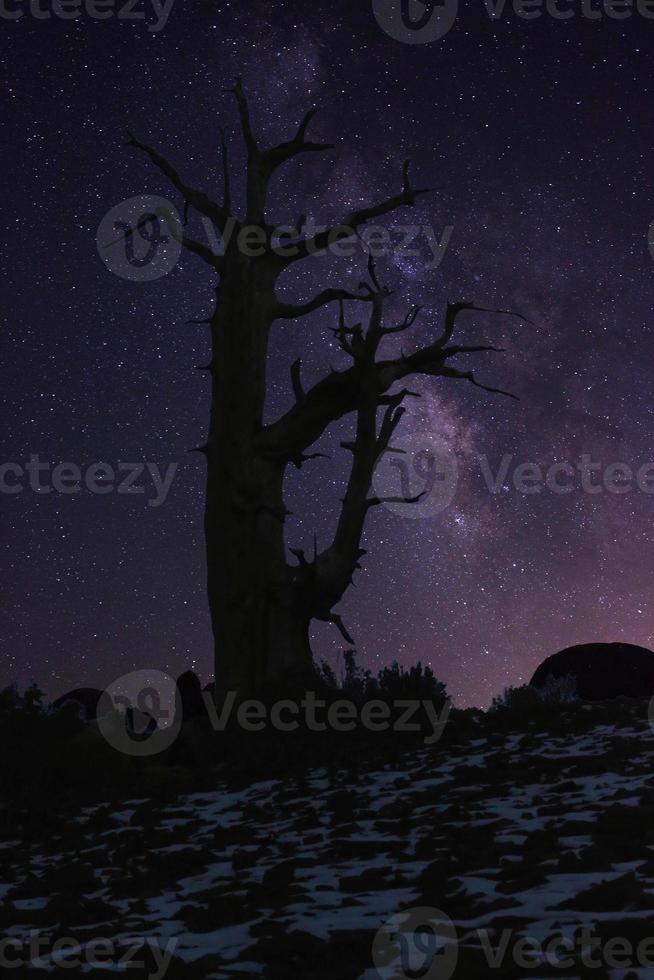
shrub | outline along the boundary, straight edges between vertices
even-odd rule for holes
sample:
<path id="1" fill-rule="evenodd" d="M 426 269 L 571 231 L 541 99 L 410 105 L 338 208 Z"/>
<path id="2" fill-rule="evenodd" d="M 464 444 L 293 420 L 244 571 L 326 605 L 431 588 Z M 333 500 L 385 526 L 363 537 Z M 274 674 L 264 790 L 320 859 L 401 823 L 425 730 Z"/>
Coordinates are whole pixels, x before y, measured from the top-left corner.
<path id="1" fill-rule="evenodd" d="M 382 667 L 374 677 L 370 670 L 364 670 L 357 664 L 355 650 L 345 650 L 344 655 L 344 669 L 342 678 L 339 682 L 332 668 L 323 661 L 318 668 L 319 678 L 327 690 L 336 693 L 341 697 L 346 697 L 357 703 L 367 700 L 381 700 L 389 702 L 406 699 L 431 700 L 436 704 L 443 705 L 447 699 L 446 685 L 438 680 L 429 666 L 423 667 L 421 661 L 407 669 L 395 661 L 390 666 Z"/>
<path id="2" fill-rule="evenodd" d="M 570 704 L 578 700 L 576 680 L 572 674 L 560 677 L 549 676 L 544 686 L 538 687 L 529 684 L 518 687 L 505 688 L 502 694 L 493 699 L 489 713 L 494 714 L 503 713 L 526 722 L 540 720 L 548 714 L 553 708 Z"/>
<path id="3" fill-rule="evenodd" d="M 579 700 L 577 688 L 577 682 L 574 675 L 571 674 L 557 677 L 552 675 L 548 676 L 545 684 L 537 689 L 542 701 L 546 703 L 555 703 L 560 704 L 567 703 L 571 703 Z"/>

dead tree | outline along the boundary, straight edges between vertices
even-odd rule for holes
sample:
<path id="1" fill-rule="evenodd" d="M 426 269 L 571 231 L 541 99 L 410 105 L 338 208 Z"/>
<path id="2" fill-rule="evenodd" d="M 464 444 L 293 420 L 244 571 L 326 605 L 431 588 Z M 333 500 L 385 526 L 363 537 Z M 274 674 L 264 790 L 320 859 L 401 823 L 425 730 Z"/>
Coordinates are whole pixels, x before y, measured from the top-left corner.
<path id="1" fill-rule="evenodd" d="M 299 305 L 281 301 L 275 291 L 280 276 L 293 264 L 327 250 L 333 242 L 353 239 L 366 222 L 414 204 L 425 191 L 412 188 L 407 161 L 403 167 L 401 191 L 380 203 L 347 213 L 340 224 L 307 238 L 301 227 L 290 248 L 277 249 L 273 228 L 266 218 L 269 183 L 281 166 L 301 154 L 326 151 L 331 145 L 307 141 L 307 129 L 316 110 L 306 113 L 293 139 L 267 149 L 261 148 L 253 130 L 247 99 L 239 79 L 233 89 L 247 152 L 247 198 L 242 219 L 234 214 L 227 152 L 223 137 L 224 192 L 220 204 L 186 183 L 175 168 L 157 151 L 131 136 L 129 145 L 145 152 L 181 195 L 186 219 L 191 208 L 213 225 L 220 236 L 233 231 L 222 254 L 215 254 L 207 245 L 181 234 L 182 245 L 205 262 L 217 277 L 215 308 L 207 320 L 211 334 L 211 406 L 207 443 L 201 448 L 207 463 L 205 523 L 209 602 L 214 636 L 217 697 L 233 689 L 243 696 L 265 689 L 304 683 L 311 673 L 310 624 L 315 619 L 334 623 L 348 643 L 353 642 L 335 609 L 348 588 L 362 556 L 361 541 L 367 512 L 381 501 L 369 493 L 375 465 L 388 446 L 403 414 L 402 400 L 412 393 L 400 384 L 414 374 L 464 380 L 492 392 L 499 390 L 479 384 L 472 372 L 452 366 L 455 355 L 497 350 L 487 345 L 467 347 L 450 344 L 459 313 L 480 308 L 465 302 L 448 304 L 441 332 L 432 343 L 406 356 L 384 359 L 378 353 L 386 336 L 410 330 L 420 310 L 413 308 L 399 324 L 386 326 L 383 314 L 387 291 L 380 286 L 373 263 L 369 264 L 369 280 L 356 292 L 329 287 Z M 290 463 L 299 467 L 314 456 L 309 450 L 331 423 L 351 414 L 357 419 L 354 439 L 343 445 L 353 456 L 334 539 L 310 557 L 300 550 L 287 550 L 284 533 L 287 514 L 283 494 L 284 475 Z M 280 419 L 265 425 L 266 367 L 271 328 L 275 321 L 303 317 L 331 303 L 341 303 L 335 335 L 352 362 L 346 370 L 332 370 L 309 390 L 303 390 L 299 360 L 289 369 L 296 402 Z M 259 230 L 264 253 L 254 257 L 239 246 L 239 231 L 250 226 Z M 354 299 L 361 304 L 368 325 L 347 326 L 343 303 Z"/>

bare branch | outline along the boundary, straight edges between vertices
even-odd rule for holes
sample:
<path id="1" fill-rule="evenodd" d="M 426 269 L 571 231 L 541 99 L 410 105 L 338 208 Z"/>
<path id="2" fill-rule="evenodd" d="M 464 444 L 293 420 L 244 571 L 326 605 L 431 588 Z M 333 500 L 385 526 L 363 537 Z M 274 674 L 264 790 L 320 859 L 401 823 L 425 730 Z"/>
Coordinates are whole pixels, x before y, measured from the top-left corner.
<path id="1" fill-rule="evenodd" d="M 312 588 L 314 609 L 323 610 L 321 615 L 316 614 L 316 618 L 331 619 L 333 605 L 338 603 L 351 582 L 360 557 L 359 546 L 367 512 L 366 500 L 373 473 L 380 451 L 377 438 L 376 425 L 377 406 L 375 388 L 366 382 L 371 379 L 363 378 L 357 402 L 357 421 L 355 442 L 350 448 L 353 454 L 352 464 L 335 533 L 331 544 L 315 558 Z"/>
<path id="2" fill-rule="evenodd" d="M 138 221 L 134 230 L 130 227 L 105 246 L 105 248 L 112 247 L 121 242 L 129 240 L 134 231 L 144 228 L 153 216 L 159 219 L 169 231 L 172 237 L 184 247 L 201 257 L 204 261 L 219 272 L 223 269 L 222 257 L 215 254 L 207 247 L 200 243 L 181 234 L 171 208 L 157 208 L 152 214 L 147 214 Z"/>
<path id="3" fill-rule="evenodd" d="M 377 389 L 373 349 L 369 359 L 362 358 L 357 409 L 356 435 L 354 441 L 345 445 L 353 454 L 352 464 L 333 541 L 314 561 L 315 574 L 312 579 L 314 602 L 330 610 L 340 599 L 351 583 L 361 555 L 359 545 L 367 514 L 371 504 L 368 494 L 377 462 L 386 449 L 404 413 L 401 403 L 405 395 L 404 390 L 391 395 L 378 432 L 377 419 L 379 399 Z"/>
<path id="4" fill-rule="evenodd" d="M 410 497 L 395 496 L 383 497 L 376 497 L 368 498 L 365 503 L 367 509 L 383 504 L 417 504 L 426 495 L 427 491 L 423 491 L 416 496 Z"/>
<path id="5" fill-rule="evenodd" d="M 233 88 L 224 91 L 235 96 L 237 102 L 243 135 L 249 155 L 259 154 L 258 147 L 252 131 L 248 104 L 244 92 L 241 78 L 237 78 Z"/>
<path id="6" fill-rule="evenodd" d="M 331 458 L 328 454 L 317 452 L 316 453 L 306 454 L 301 454 L 291 459 L 291 461 L 297 469 L 301 469 L 304 463 L 316 459 L 322 458 L 327 459 Z"/>
<path id="7" fill-rule="evenodd" d="M 305 554 L 304 549 L 297 548 L 290 548 L 289 546 L 289 550 L 292 555 L 297 558 L 299 566 L 305 568 L 309 568 L 310 564 L 307 560 Z"/>
<path id="8" fill-rule="evenodd" d="M 219 272 L 223 267 L 223 261 L 222 257 L 213 253 L 209 247 L 183 235 L 179 240 L 186 249 L 197 255 Z"/>
<path id="9" fill-rule="evenodd" d="M 455 346 L 444 348 L 442 353 L 448 358 L 460 354 L 485 352 L 506 353 L 506 349 L 488 345 L 476 345 L 472 346 Z"/>
<path id="10" fill-rule="evenodd" d="M 396 326 L 382 329 L 382 332 L 384 336 L 402 332 L 410 328 L 414 323 L 423 308 L 420 306 L 415 306 L 408 312 L 403 321 Z"/>
<path id="11" fill-rule="evenodd" d="M 346 328 L 342 304 L 337 332 L 344 347 L 352 352 L 355 364 L 347 372 L 334 372 L 304 395 L 304 401 L 298 412 L 298 426 L 304 426 L 303 436 L 307 446 L 317 433 L 312 428 L 323 410 L 331 422 L 349 411 L 356 411 L 356 434 L 354 440 L 341 443 L 352 455 L 352 463 L 333 540 L 314 560 L 305 579 L 305 593 L 312 616 L 328 620 L 334 615 L 332 611 L 352 582 L 359 556 L 359 546 L 367 515 L 372 507 L 385 503 L 415 504 L 426 494 L 381 497 L 369 495 L 375 469 L 380 457 L 387 451 L 405 412 L 402 402 L 411 392 L 405 388 L 387 395 L 392 385 L 406 374 L 423 374 L 463 379 L 485 390 L 506 394 L 478 383 L 472 372 L 459 371 L 446 365 L 447 358 L 455 352 L 432 343 L 409 357 L 402 356 L 392 361 L 376 362 L 375 357 L 383 332 L 381 324 L 382 292 L 371 292 L 373 303 L 368 330 L 355 346 L 355 328 Z M 412 309 L 403 324 L 412 323 L 418 312 Z M 279 443 L 284 440 L 283 421 L 277 433 Z M 386 407 L 378 426 L 378 411 L 382 402 Z M 380 289 L 372 265 L 371 273 L 374 286 Z M 293 410 L 286 415 L 286 421 L 293 422 Z M 345 340 L 346 335 L 354 337 L 351 343 Z"/>
<path id="12" fill-rule="evenodd" d="M 466 380 L 476 387 L 493 394 L 497 394 L 505 396 L 515 400 L 519 400 L 518 396 L 503 389 L 487 386 L 477 381 L 472 371 L 459 371 L 453 368 L 442 368 L 440 374 L 445 377 Z"/>
<path id="13" fill-rule="evenodd" d="M 368 260 L 368 271 L 372 282 L 375 289 L 380 293 L 384 292 L 381 286 L 380 286 L 376 271 L 376 264 L 372 252 L 370 252 Z"/>
<path id="14" fill-rule="evenodd" d="M 223 168 L 223 207 L 226 212 L 231 213 L 232 204 L 231 203 L 231 182 L 228 151 L 224 129 L 220 127 L 221 145 L 221 153 Z"/>
<path id="15" fill-rule="evenodd" d="M 293 139 L 266 150 L 261 156 L 270 175 L 284 162 L 297 155 L 308 152 L 320 152 L 333 149 L 335 144 L 326 143 L 307 142 L 305 139 L 307 128 L 317 111 L 315 107 L 309 110 L 303 118 Z"/>
<path id="16" fill-rule="evenodd" d="M 394 404 L 396 398 L 401 394 L 403 398 L 407 397 L 418 398 L 422 397 L 420 393 L 418 393 L 405 388 L 393 395 L 381 395 L 378 400 L 378 404 L 381 406 Z"/>
<path id="17" fill-rule="evenodd" d="M 130 135 L 127 145 L 145 152 L 150 159 L 167 178 L 183 197 L 186 206 L 190 205 L 213 222 L 219 230 L 223 230 L 229 217 L 229 211 L 210 200 L 206 194 L 191 187 L 184 182 L 177 171 L 167 159 L 156 150 Z"/>
<path id="18" fill-rule="evenodd" d="M 430 188 L 412 189 L 409 179 L 409 161 L 405 161 L 402 171 L 403 179 L 402 191 L 398 194 L 372 206 L 356 210 L 347 215 L 341 223 L 317 234 L 309 239 L 296 243 L 297 248 L 296 255 L 286 257 L 286 265 L 310 255 L 324 251 L 333 243 L 337 241 L 345 241 L 356 236 L 359 227 L 371 219 L 383 216 L 404 206 L 415 206 L 417 197 L 430 192 Z"/>
<path id="19" fill-rule="evenodd" d="M 243 88 L 242 81 L 239 77 L 234 87 L 225 91 L 235 96 L 239 112 L 241 127 L 248 154 L 247 193 L 247 206 L 248 222 L 266 228 L 265 210 L 270 179 L 280 165 L 290 158 L 300 154 L 331 149 L 334 144 L 327 144 L 310 142 L 305 139 L 308 126 L 316 112 L 315 108 L 308 111 L 303 118 L 293 139 L 265 150 L 259 147 L 252 128 L 248 101 Z"/>
<path id="20" fill-rule="evenodd" d="M 485 312 L 500 315 L 506 315 L 514 317 L 532 325 L 535 325 L 521 314 L 508 310 L 498 310 L 480 307 L 471 302 L 458 302 L 453 304 L 448 303 L 445 318 L 445 326 L 443 331 L 437 342 L 441 346 L 450 340 L 454 331 L 457 317 L 461 312 L 466 311 Z"/>
<path id="21" fill-rule="evenodd" d="M 333 623 L 337 628 L 347 643 L 354 646 L 355 642 L 347 630 L 340 615 L 333 612 L 331 615 L 325 617 L 322 621 Z"/>
<path id="22" fill-rule="evenodd" d="M 304 401 L 306 397 L 301 380 L 301 360 L 297 359 L 291 366 L 291 374 L 292 384 L 296 399 L 296 402 L 300 403 Z"/>
<path id="23" fill-rule="evenodd" d="M 329 424 L 358 409 L 360 402 L 363 379 L 373 372 L 377 404 L 385 404 L 392 408 L 395 404 L 395 396 L 387 394 L 396 382 L 413 375 L 462 379 L 488 392 L 515 398 L 512 394 L 502 389 L 490 387 L 478 382 L 472 372 L 459 371 L 446 363 L 453 354 L 453 349 L 444 347 L 439 340 L 407 356 L 402 355 L 398 358 L 370 362 L 355 358 L 355 364 L 343 371 L 333 371 L 306 392 L 302 406 L 296 405 L 277 421 L 263 428 L 259 436 L 262 451 L 289 459 L 314 443 Z M 456 318 L 456 312 L 473 308 L 471 304 L 448 304 L 449 318 Z M 474 349 L 480 351 L 492 348 L 480 345 Z M 446 328 L 450 331 L 452 319 Z M 461 349 L 461 353 L 474 351 Z M 371 350 L 374 357 L 374 344 Z"/>
<path id="24" fill-rule="evenodd" d="M 339 319 L 337 328 L 331 328 L 334 335 L 338 342 L 341 349 L 354 359 L 358 356 L 363 344 L 363 337 L 361 323 L 357 324 L 352 327 L 347 327 L 345 319 L 344 303 L 341 299 L 339 302 Z"/>
<path id="25" fill-rule="evenodd" d="M 306 132 L 309 124 L 318 112 L 317 108 L 315 106 L 307 111 L 300 124 L 295 140 L 297 142 L 302 142 L 305 140 Z"/>
<path id="26" fill-rule="evenodd" d="M 377 445 L 378 455 L 380 455 L 387 449 L 391 438 L 405 413 L 405 409 L 400 404 L 404 397 L 404 392 L 402 390 L 390 398 L 389 403 L 384 415 L 377 441 Z"/>
<path id="27" fill-rule="evenodd" d="M 310 300 L 302 304 L 291 304 L 278 301 L 274 310 L 275 319 L 290 319 L 302 317 L 334 301 L 354 300 L 365 301 L 370 299 L 368 294 L 357 294 L 344 289 L 327 288 Z"/>

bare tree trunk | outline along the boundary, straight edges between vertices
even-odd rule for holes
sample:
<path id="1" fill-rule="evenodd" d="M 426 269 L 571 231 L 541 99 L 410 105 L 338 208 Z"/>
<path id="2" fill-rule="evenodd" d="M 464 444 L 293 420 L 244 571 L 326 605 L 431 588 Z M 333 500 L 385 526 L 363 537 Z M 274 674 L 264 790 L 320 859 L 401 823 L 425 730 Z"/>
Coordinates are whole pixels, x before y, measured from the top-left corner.
<path id="1" fill-rule="evenodd" d="M 308 623 L 296 606 L 292 569 L 288 566 L 284 538 L 285 507 L 283 500 L 284 463 L 263 453 L 255 444 L 263 424 L 268 341 L 275 301 L 274 283 L 277 270 L 267 256 L 255 264 L 236 253 L 229 256 L 226 275 L 212 322 L 212 400 L 209 433 L 205 450 L 208 468 L 205 520 L 209 601 L 215 642 L 217 687 L 223 694 L 231 689 L 245 695 L 260 691 L 276 680 L 310 666 Z"/>
<path id="2" fill-rule="evenodd" d="M 219 277 L 214 314 L 206 321 L 211 326 L 211 410 L 207 444 L 201 448 L 207 459 L 205 524 L 209 601 L 215 642 L 216 696 L 219 701 L 231 690 L 244 697 L 257 692 L 301 687 L 313 673 L 308 631 L 313 618 L 335 624 L 348 644 L 354 643 L 334 609 L 348 589 L 363 552 L 360 545 L 368 509 L 384 501 L 368 496 L 375 467 L 403 416 L 402 399 L 416 393 L 392 387 L 410 375 L 463 379 L 488 391 L 499 391 L 479 384 L 472 371 L 453 368 L 448 362 L 456 355 L 495 351 L 487 345 L 449 346 L 459 313 L 480 308 L 471 303 L 447 304 L 444 327 L 433 342 L 406 356 L 378 360 L 379 349 L 386 336 L 409 330 L 420 310 L 414 307 L 398 325 L 384 326 L 382 309 L 389 291 L 380 285 L 372 258 L 368 266 L 370 282 L 361 283 L 357 292 L 329 287 L 299 305 L 281 302 L 276 295 L 276 281 L 291 264 L 328 249 L 333 242 L 354 239 L 365 222 L 415 204 L 418 196 L 427 192 L 411 187 L 408 160 L 402 168 L 402 191 L 375 205 L 350 212 L 339 224 L 307 238 L 300 218 L 290 251 L 273 247 L 274 230 L 265 217 L 269 182 L 282 165 L 300 155 L 330 149 L 331 145 L 306 141 L 306 132 L 316 110 L 307 112 L 292 140 L 261 150 L 254 135 L 241 81 L 234 88 L 248 160 L 245 221 L 234 217 L 226 146 L 223 138 L 224 190 L 222 204 L 189 186 L 161 153 L 130 136 L 129 145 L 145 152 L 184 198 L 184 225 L 192 207 L 222 235 L 230 225 L 232 234 L 224 254 L 218 254 L 178 229 L 170 229 L 185 248 L 203 260 Z M 342 445 L 352 453 L 352 464 L 333 540 L 309 560 L 301 549 L 288 549 L 298 563 L 289 563 L 285 542 L 284 473 L 291 462 L 298 468 L 317 454 L 306 452 L 332 423 L 353 412 L 356 416 L 355 439 Z M 332 371 L 306 392 L 302 389 L 300 361 L 292 365 L 290 373 L 296 404 L 274 422 L 264 425 L 267 356 L 271 327 L 277 319 L 300 319 L 337 300 L 342 306 L 335 336 L 352 363 L 346 370 Z M 367 304 L 371 312 L 367 328 L 346 326 L 343 301 Z M 239 232 L 255 229 L 264 245 L 257 256 L 239 246 Z"/>

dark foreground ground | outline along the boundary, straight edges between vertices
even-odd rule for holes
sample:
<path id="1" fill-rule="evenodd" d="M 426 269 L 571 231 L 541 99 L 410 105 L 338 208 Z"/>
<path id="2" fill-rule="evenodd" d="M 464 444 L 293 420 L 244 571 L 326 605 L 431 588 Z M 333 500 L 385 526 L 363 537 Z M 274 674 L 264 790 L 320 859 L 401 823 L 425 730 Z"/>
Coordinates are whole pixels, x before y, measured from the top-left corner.
<path id="1" fill-rule="evenodd" d="M 122 954 L 148 939 L 162 949 L 174 939 L 172 958 L 163 969 L 141 948 L 142 967 L 123 969 L 127 977 L 210 978 L 270 978 L 276 980 L 371 980 L 408 977 L 423 980 L 488 977 L 610 977 L 614 980 L 654 977 L 654 939 L 643 967 L 623 952 L 654 935 L 654 737 L 644 701 L 560 708 L 555 717 L 516 721 L 454 712 L 446 737 L 430 748 L 418 741 L 386 751 L 376 743 L 355 743 L 335 758 L 276 766 L 266 775 L 253 766 L 215 765 L 196 788 L 188 785 L 189 774 L 179 767 L 180 793 L 168 781 L 163 792 L 144 780 L 144 790 L 120 801 L 45 800 L 38 820 L 8 817 L 0 845 L 0 931 L 26 944 L 36 935 L 42 939 L 40 969 L 28 964 L 1 972 L 1 976 L 107 976 Z M 387 958 L 387 966 L 374 969 L 372 949 L 375 934 L 393 915 L 417 907 L 437 908 L 453 919 L 458 937 L 458 962 L 452 974 L 445 957 L 429 970 Z M 595 933 L 593 956 L 574 950 L 571 963 L 517 965 L 512 949 L 521 936 L 543 943 L 549 936 L 577 937 L 584 927 Z M 55 967 L 51 944 L 64 936 L 78 941 L 82 953 L 93 939 L 111 939 L 116 953 L 106 966 Z M 504 930 L 512 930 L 506 957 L 494 967 L 486 961 L 479 930 L 488 930 L 488 944 L 497 948 Z M 623 940 L 607 958 L 605 942 Z M 6 956 L 27 958 L 15 944 Z"/>

